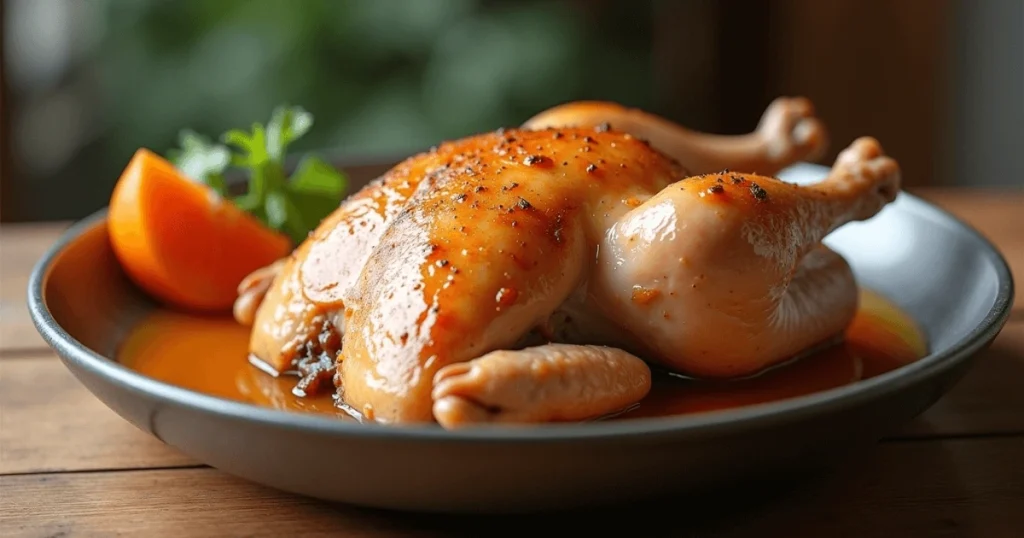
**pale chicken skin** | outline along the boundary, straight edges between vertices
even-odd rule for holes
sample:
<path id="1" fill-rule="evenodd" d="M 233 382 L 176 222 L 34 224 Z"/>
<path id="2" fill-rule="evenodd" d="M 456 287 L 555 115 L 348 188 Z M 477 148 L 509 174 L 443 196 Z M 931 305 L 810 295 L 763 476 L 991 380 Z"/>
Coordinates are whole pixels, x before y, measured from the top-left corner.
<path id="1" fill-rule="evenodd" d="M 650 388 L 649 362 L 693 377 L 737 377 L 754 374 L 842 333 L 857 308 L 857 288 L 848 264 L 819 241 L 845 222 L 871 218 L 899 191 L 899 169 L 873 139 L 860 139 L 840 155 L 828 180 L 818 185 L 798 188 L 767 176 L 792 163 L 821 153 L 826 134 L 806 100 L 779 99 L 769 107 L 757 131 L 742 137 L 719 137 L 692 132 L 651 115 L 606 103 L 577 103 L 554 108 L 528 121 L 523 129 L 504 130 L 454 141 L 409 159 L 344 202 L 288 259 L 256 273 L 241 286 L 235 318 L 253 326 L 250 354 L 275 372 L 288 371 L 303 353 L 317 353 L 341 335 L 335 381 L 340 401 L 367 420 L 385 423 L 438 422 L 447 429 L 483 423 L 533 423 L 597 418 L 641 400 Z"/>

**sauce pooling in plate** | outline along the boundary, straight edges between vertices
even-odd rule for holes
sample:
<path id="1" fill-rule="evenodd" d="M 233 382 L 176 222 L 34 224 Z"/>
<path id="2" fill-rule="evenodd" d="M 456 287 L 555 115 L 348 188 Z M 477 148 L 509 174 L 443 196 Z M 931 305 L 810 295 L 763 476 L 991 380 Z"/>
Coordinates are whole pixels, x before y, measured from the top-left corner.
<path id="1" fill-rule="evenodd" d="M 842 341 L 748 379 L 725 381 L 712 381 L 685 379 L 655 371 L 653 386 L 649 395 L 636 406 L 611 418 L 617 420 L 641 417 L 675 415 L 726 409 L 792 398 L 846 385 L 879 375 L 915 361 L 927 354 L 927 345 L 921 332 L 911 318 L 886 299 L 871 291 L 862 291 L 859 310 Z M 205 317 L 158 310 L 142 321 L 129 335 L 119 351 L 119 362 L 145 375 L 167 383 L 210 395 L 285 410 L 328 414 L 353 421 L 346 412 L 336 406 L 330 393 L 312 397 L 300 397 L 291 393 L 297 379 L 291 376 L 273 377 L 249 363 L 247 356 L 249 329 L 228 318 Z"/>

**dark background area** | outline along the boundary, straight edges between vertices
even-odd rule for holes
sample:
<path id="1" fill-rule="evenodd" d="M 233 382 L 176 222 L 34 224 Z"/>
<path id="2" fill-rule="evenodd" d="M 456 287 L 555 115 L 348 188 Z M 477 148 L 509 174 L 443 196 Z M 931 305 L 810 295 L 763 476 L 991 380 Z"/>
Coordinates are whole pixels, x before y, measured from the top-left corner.
<path id="1" fill-rule="evenodd" d="M 761 0 L 619 1 L 373 0 L 3 0 L 0 124 L 0 219 L 6 221 L 77 219 L 105 205 L 118 174 L 139 146 L 165 153 L 184 126 L 215 137 L 230 128 L 266 121 L 277 103 L 301 104 L 315 115 L 316 125 L 295 149 L 328 149 L 355 162 L 391 162 L 442 140 L 517 124 L 546 107 L 574 99 L 605 99 L 645 108 L 692 128 L 723 134 L 751 131 L 765 106 L 778 94 L 810 96 L 830 130 L 833 144 L 823 163 L 859 135 L 874 135 L 902 165 L 908 188 L 933 185 L 1017 188 L 1024 186 L 1024 3 L 1017 0 Z"/>

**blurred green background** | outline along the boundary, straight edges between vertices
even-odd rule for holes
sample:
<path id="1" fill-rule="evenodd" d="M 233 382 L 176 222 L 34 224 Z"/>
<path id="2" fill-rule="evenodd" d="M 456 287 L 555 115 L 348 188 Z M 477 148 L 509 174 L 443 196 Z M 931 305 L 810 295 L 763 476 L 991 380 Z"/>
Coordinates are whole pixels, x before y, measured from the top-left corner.
<path id="1" fill-rule="evenodd" d="M 586 88 L 600 88 L 602 97 L 642 102 L 649 93 L 645 41 L 632 45 L 600 27 L 586 28 L 580 15 L 563 2 L 537 1 L 482 4 L 474 0 L 343 1 L 329 0 L 134 0 L 89 0 L 104 6 L 93 14 L 106 26 L 83 54 L 94 60 L 82 68 L 94 72 L 105 108 L 113 115 L 100 120 L 132 127 L 119 129 L 109 141 L 108 151 L 123 155 L 144 140 L 157 146 L 172 144 L 178 128 L 185 125 L 213 133 L 269 116 L 270 109 L 282 102 L 301 104 L 313 113 L 319 124 L 305 143 L 362 155 L 410 151 L 446 138 L 517 123 L 549 104 L 578 96 Z"/>
<path id="2" fill-rule="evenodd" d="M 165 153 L 185 126 L 214 137 L 228 129 L 265 121 L 278 103 L 300 104 L 315 115 L 314 129 L 294 149 L 326 148 L 355 162 L 388 163 L 443 140 L 517 124 L 545 108 L 571 99 L 605 99 L 647 109 L 694 129 L 734 134 L 752 129 L 769 100 L 783 94 L 810 96 L 834 136 L 827 162 L 857 135 L 872 134 L 902 163 L 908 185 L 953 184 L 1021 186 L 1024 182 L 1024 155 L 1017 147 L 1024 134 L 1024 1 L 910 0 L 468 0 L 0 0 L 3 34 L 0 92 L 0 220 L 77 219 L 104 206 L 120 171 L 139 146 Z"/>
<path id="3" fill-rule="evenodd" d="M 650 19 L 647 11 L 622 3 L 617 12 L 605 10 L 595 25 L 566 1 L 481 2 L 476 0 L 86 0 L 76 3 L 33 0 L 5 3 L 27 22 L 20 30 L 30 42 L 49 32 L 62 34 L 68 48 L 61 58 L 31 58 L 42 65 L 21 67 L 16 58 L 8 70 L 25 99 L 14 127 L 20 173 L 37 177 L 23 189 L 44 193 L 57 181 L 69 196 L 31 209 L 33 218 L 76 217 L 87 200 L 99 208 L 130 155 L 141 145 L 162 152 L 176 144 L 178 131 L 185 126 L 215 137 L 226 130 L 268 120 L 272 108 L 281 103 L 299 104 L 315 115 L 315 127 L 294 149 L 327 148 L 365 160 L 403 155 L 451 138 L 519 123 L 547 106 L 574 98 L 591 96 L 650 106 L 650 68 L 644 24 Z M 77 184 L 61 179 L 88 172 Z"/>

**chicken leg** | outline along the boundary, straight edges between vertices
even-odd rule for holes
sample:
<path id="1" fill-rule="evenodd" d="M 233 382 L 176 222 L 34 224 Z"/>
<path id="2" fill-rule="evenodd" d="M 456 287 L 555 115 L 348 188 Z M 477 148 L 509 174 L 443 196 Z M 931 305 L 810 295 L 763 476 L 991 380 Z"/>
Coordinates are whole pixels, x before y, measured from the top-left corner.
<path id="1" fill-rule="evenodd" d="M 857 287 L 850 269 L 844 259 L 820 243 L 828 233 L 848 222 L 870 218 L 895 198 L 900 186 L 899 168 L 873 138 L 860 138 L 840 154 L 828 178 L 819 184 L 801 187 L 770 178 L 743 174 L 716 174 L 686 179 L 665 189 L 616 223 L 602 241 L 598 260 L 591 277 L 591 305 L 633 335 L 624 347 L 674 371 L 698 377 L 734 377 L 751 375 L 843 332 L 857 310 Z"/>
<path id="2" fill-rule="evenodd" d="M 434 378 L 433 416 L 445 428 L 452 429 L 468 425 L 488 423 L 539 423 L 587 420 L 624 409 L 645 397 L 651 388 L 651 373 L 649 367 L 640 359 L 618 348 L 554 343 L 520 350 L 498 350 L 467 362 L 452 364 L 440 370 Z M 481 383 L 491 388 L 480 391 Z"/>
<path id="3" fill-rule="evenodd" d="M 653 114 L 613 103 L 594 101 L 580 101 L 557 106 L 540 113 L 528 120 L 522 127 L 529 129 L 560 127 L 598 127 L 603 125 L 647 140 L 657 149 L 676 159 L 692 175 L 717 172 L 727 168 L 741 172 L 772 176 L 782 169 L 800 160 L 815 160 L 823 154 L 828 144 L 826 129 L 815 116 L 812 103 L 805 98 L 781 98 L 774 100 L 766 109 L 755 132 L 740 136 L 727 136 L 695 132 Z"/>

